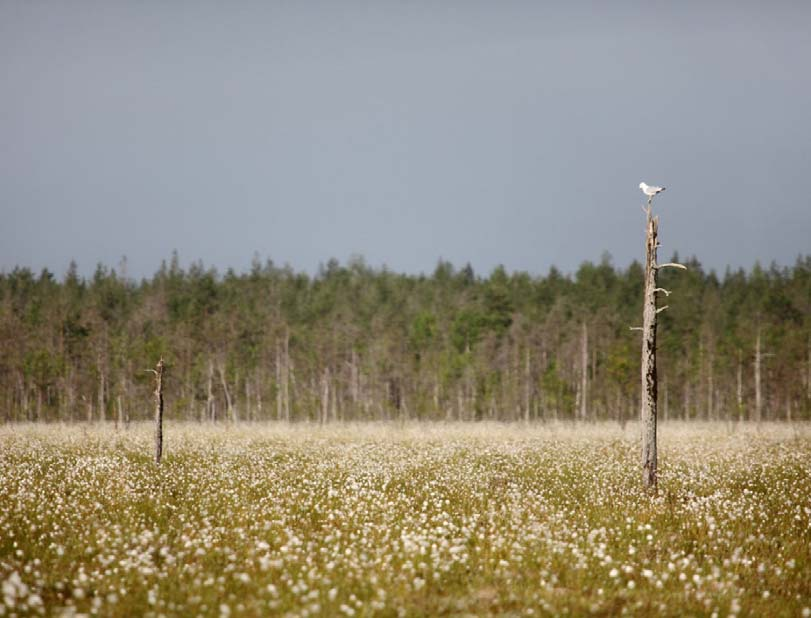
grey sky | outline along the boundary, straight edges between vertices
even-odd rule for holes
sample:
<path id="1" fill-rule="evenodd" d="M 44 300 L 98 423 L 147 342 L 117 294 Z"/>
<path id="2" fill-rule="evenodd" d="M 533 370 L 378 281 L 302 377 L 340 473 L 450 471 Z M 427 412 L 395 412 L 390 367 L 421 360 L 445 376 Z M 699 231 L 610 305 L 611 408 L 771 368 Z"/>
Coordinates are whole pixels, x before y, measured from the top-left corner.
<path id="1" fill-rule="evenodd" d="M 664 253 L 696 254 L 708 267 L 749 266 L 757 259 L 792 264 L 797 254 L 811 252 L 811 2 L 211 2 L 0 2 L 0 271 L 21 265 L 63 272 L 72 257 L 86 274 L 100 261 L 113 267 L 127 254 L 131 276 L 149 275 L 177 248 L 183 264 L 199 258 L 218 267 L 247 268 L 254 253 L 312 272 L 320 262 L 362 253 L 370 264 L 407 272 L 432 271 L 439 256 L 486 273 L 497 264 L 541 274 L 553 264 L 567 271 L 608 251 L 621 266 L 642 255 L 641 180 L 669 187 L 657 200 Z"/>

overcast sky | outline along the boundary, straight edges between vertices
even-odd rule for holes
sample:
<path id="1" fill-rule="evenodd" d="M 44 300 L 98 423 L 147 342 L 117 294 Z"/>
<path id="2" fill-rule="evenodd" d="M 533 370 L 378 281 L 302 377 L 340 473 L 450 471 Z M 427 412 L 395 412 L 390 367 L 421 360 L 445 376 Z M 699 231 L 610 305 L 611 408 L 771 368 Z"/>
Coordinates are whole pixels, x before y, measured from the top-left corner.
<path id="1" fill-rule="evenodd" d="M 327 259 L 363 255 L 369 264 L 407 272 L 431 272 L 440 257 L 486 274 L 496 265 L 543 274 L 553 264 L 568 272 L 608 251 L 620 267 L 643 255 L 640 181 L 668 186 L 657 200 L 663 254 L 695 254 L 707 267 L 750 266 L 757 260 L 790 264 L 811 246 L 811 2 L 478 2 L 474 0 L 409 2 L 52 2 L 0 0 L 0 271 L 19 265 L 63 273 L 72 258 L 89 274 L 99 261 L 113 267 L 126 254 L 131 276 L 151 275 L 176 248 L 184 266 L 196 258 L 219 268 L 247 269 L 254 254 L 312 272 Z"/>

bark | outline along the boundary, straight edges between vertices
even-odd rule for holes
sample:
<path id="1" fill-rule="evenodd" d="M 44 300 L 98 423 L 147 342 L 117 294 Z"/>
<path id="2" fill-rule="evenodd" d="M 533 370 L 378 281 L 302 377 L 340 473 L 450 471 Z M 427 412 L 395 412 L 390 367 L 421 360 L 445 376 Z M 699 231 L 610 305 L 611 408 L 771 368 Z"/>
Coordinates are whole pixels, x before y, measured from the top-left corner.
<path id="1" fill-rule="evenodd" d="M 353 406 L 357 405 L 360 399 L 360 385 L 358 365 L 358 359 L 356 351 L 354 349 L 351 351 L 350 370 L 350 395 Z"/>
<path id="2" fill-rule="evenodd" d="M 762 355 L 761 346 L 761 334 L 760 329 L 757 330 L 754 365 L 755 381 L 755 418 L 756 422 L 760 423 L 762 418 L 762 399 L 761 376 Z"/>
<path id="3" fill-rule="evenodd" d="M 206 412 L 209 421 L 214 422 L 216 419 L 215 403 L 213 391 L 213 385 L 214 367 L 213 360 L 209 357 L 207 380 L 207 389 Z"/>
<path id="4" fill-rule="evenodd" d="M 260 378 L 259 370 L 257 370 L 257 374 L 255 380 L 256 390 L 255 394 L 256 404 L 256 416 L 258 420 L 265 420 L 263 410 L 262 386 L 261 376 Z"/>
<path id="5" fill-rule="evenodd" d="M 339 420 L 339 407 L 338 386 L 335 381 L 332 381 L 330 391 L 330 420 L 335 422 Z"/>
<path id="6" fill-rule="evenodd" d="M 670 292 L 657 286 L 658 270 L 668 267 L 687 269 L 683 265 L 676 263 L 657 264 L 658 234 L 658 217 L 652 217 L 652 197 L 648 199 L 646 214 L 646 257 L 642 331 L 643 335 L 641 371 L 642 386 L 640 399 L 642 432 L 642 460 L 643 484 L 649 488 L 655 488 L 657 483 L 657 404 L 658 386 L 656 348 L 658 314 L 668 306 L 657 308 L 657 293 L 663 293 L 669 296 Z"/>
<path id="7" fill-rule="evenodd" d="M 658 238 L 658 218 L 651 215 L 651 200 L 649 199 L 647 211 L 646 258 L 642 332 L 643 334 L 641 368 L 642 389 L 641 394 L 642 452 L 643 486 L 654 489 L 657 484 L 657 378 L 656 353 L 657 317 L 656 289 L 657 285 L 657 265 L 656 261 Z"/>
<path id="8" fill-rule="evenodd" d="M 807 357 L 806 378 L 806 398 L 811 402 L 811 338 L 809 338 L 808 343 Z"/>
<path id="9" fill-rule="evenodd" d="M 238 422 L 238 414 L 236 408 L 233 404 L 233 402 L 226 378 L 226 369 L 223 363 L 218 366 L 218 372 L 220 376 L 221 384 L 223 389 L 226 402 L 226 416 L 230 418 L 231 421 Z"/>
<path id="10" fill-rule="evenodd" d="M 164 410 L 163 387 L 163 374 L 165 366 L 162 356 L 154 369 L 155 381 L 155 389 L 154 393 L 155 403 L 155 420 L 156 424 L 155 435 L 155 459 L 157 464 L 161 463 L 163 448 L 163 414 Z"/>
<path id="11" fill-rule="evenodd" d="M 254 408 L 252 405 L 252 400 L 251 383 L 250 378 L 246 377 L 245 382 L 245 399 L 246 413 L 249 421 L 254 421 Z"/>
<path id="12" fill-rule="evenodd" d="M 531 413 L 531 365 L 530 350 L 528 346 L 525 352 L 524 391 L 524 419 L 526 423 L 530 423 Z"/>
<path id="13" fill-rule="evenodd" d="M 277 339 L 275 354 L 275 368 L 276 390 L 276 420 L 282 420 L 283 416 L 282 405 L 282 392 L 281 383 L 282 379 L 281 358 L 281 348 Z"/>
<path id="14" fill-rule="evenodd" d="M 588 364 L 589 360 L 588 347 L 588 328 L 585 320 L 582 324 L 581 345 L 581 384 L 580 391 L 581 395 L 580 400 L 580 417 L 584 422 L 587 418 L 588 412 Z"/>
<path id="15" fill-rule="evenodd" d="M 737 373 L 736 380 L 736 398 L 738 413 L 738 418 L 739 422 L 742 422 L 744 418 L 743 397 L 742 367 L 742 353 L 739 348 L 738 353 Z"/>
<path id="16" fill-rule="evenodd" d="M 106 383 L 106 378 L 103 366 L 99 360 L 99 382 L 98 399 L 99 417 L 99 421 L 104 422 L 106 419 L 105 411 L 106 403 L 105 399 Z"/>
<path id="17" fill-rule="evenodd" d="M 329 369 L 325 368 L 322 374 L 321 383 L 321 399 L 320 422 L 323 425 L 328 419 L 329 413 L 330 391 L 330 378 Z"/>
<path id="18" fill-rule="evenodd" d="M 286 422 L 290 422 L 291 418 L 290 409 L 290 377 L 291 371 L 289 353 L 289 330 L 286 328 L 283 342 L 281 364 L 281 409 L 283 418 Z"/>
<path id="19" fill-rule="evenodd" d="M 714 360 L 714 354 L 710 349 L 707 369 L 708 373 L 707 404 L 707 420 L 715 420 L 715 410 L 714 401 L 715 397 L 714 386 L 714 374 L 713 370 Z"/>

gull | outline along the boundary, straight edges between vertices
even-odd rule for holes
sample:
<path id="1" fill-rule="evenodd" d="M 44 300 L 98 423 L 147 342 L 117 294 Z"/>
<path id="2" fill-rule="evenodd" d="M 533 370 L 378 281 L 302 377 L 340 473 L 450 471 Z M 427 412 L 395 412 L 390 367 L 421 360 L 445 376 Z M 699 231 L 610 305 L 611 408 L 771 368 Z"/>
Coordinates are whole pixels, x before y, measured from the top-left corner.
<path id="1" fill-rule="evenodd" d="M 645 195 L 651 198 L 657 194 L 665 190 L 665 187 L 651 186 L 648 185 L 644 182 L 642 182 L 638 185 Z"/>

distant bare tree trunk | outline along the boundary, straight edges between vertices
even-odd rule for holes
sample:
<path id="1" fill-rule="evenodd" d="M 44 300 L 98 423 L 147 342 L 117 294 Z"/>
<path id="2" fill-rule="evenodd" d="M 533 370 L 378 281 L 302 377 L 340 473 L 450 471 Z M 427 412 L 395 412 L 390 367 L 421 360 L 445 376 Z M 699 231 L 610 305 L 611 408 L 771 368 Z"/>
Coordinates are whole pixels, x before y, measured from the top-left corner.
<path id="1" fill-rule="evenodd" d="M 736 394 L 736 399 L 738 411 L 739 422 L 743 422 L 744 418 L 743 395 L 742 368 L 742 351 L 738 349 L 737 375 Z"/>
<path id="2" fill-rule="evenodd" d="M 261 421 L 264 420 L 263 406 L 262 389 L 262 385 L 261 376 L 257 368 L 257 374 L 255 379 L 256 391 L 255 395 L 256 401 L 256 418 Z"/>
<path id="3" fill-rule="evenodd" d="M 155 455 L 155 459 L 157 464 L 161 463 L 163 447 L 163 413 L 164 409 L 163 390 L 163 374 L 165 365 L 162 356 L 154 369 L 155 381 L 155 389 L 154 393 L 155 401 L 155 420 L 156 424 L 155 443 L 156 448 Z"/>
<path id="4" fill-rule="evenodd" d="M 525 367 L 524 384 L 525 388 L 524 397 L 524 419 L 526 423 L 529 423 L 531 418 L 531 365 L 530 350 L 528 345 L 525 352 Z"/>
<path id="5" fill-rule="evenodd" d="M 707 370 L 708 374 L 707 403 L 707 416 L 708 420 L 715 420 L 715 411 L 714 373 L 713 367 L 714 363 L 714 354 L 711 347 L 708 354 L 708 365 Z"/>
<path id="6" fill-rule="evenodd" d="M 213 360 L 209 357 L 207 380 L 207 389 L 206 412 L 207 417 L 210 422 L 214 422 L 216 419 L 215 403 L 213 391 L 213 383 L 214 367 Z"/>
<path id="7" fill-rule="evenodd" d="M 580 416 L 581 420 L 586 421 L 588 413 L 588 366 L 589 362 L 588 345 L 588 327 L 584 320 L 582 324 L 581 345 L 581 379 Z"/>
<path id="8" fill-rule="evenodd" d="M 290 422 L 290 401 L 289 386 L 291 369 L 290 369 L 289 346 L 289 329 L 285 327 L 285 333 L 283 343 L 280 372 L 281 384 L 281 410 L 283 418 L 286 422 Z"/>
<path id="9" fill-rule="evenodd" d="M 247 417 L 249 421 L 254 421 L 253 413 L 254 415 L 254 409 L 252 405 L 252 401 L 251 383 L 250 378 L 246 377 L 245 380 L 245 399 L 246 411 Z"/>
<path id="10" fill-rule="evenodd" d="M 354 409 L 358 405 L 360 398 L 360 384 L 358 364 L 357 352 L 352 348 L 350 358 L 350 385 L 349 389 L 350 393 L 350 398 Z"/>
<path id="11" fill-rule="evenodd" d="M 339 403 L 338 390 L 338 386 L 333 380 L 330 392 L 330 420 L 335 422 L 339 420 Z"/>
<path id="12" fill-rule="evenodd" d="M 811 401 L 811 337 L 809 337 L 808 344 L 807 357 L 806 380 L 806 396 L 809 401 Z"/>
<path id="13" fill-rule="evenodd" d="M 323 424 L 328 420 L 329 413 L 330 393 L 330 380 L 329 369 L 325 368 L 322 374 L 321 383 L 321 396 L 320 423 Z"/>
<path id="14" fill-rule="evenodd" d="M 280 421 L 283 417 L 282 406 L 282 392 L 281 383 L 282 379 L 281 360 L 281 349 L 278 340 L 276 341 L 275 358 L 275 368 L 276 390 L 276 419 Z"/>
<path id="15" fill-rule="evenodd" d="M 760 424 L 762 417 L 762 401 L 761 378 L 761 366 L 762 362 L 761 341 L 761 332 L 759 327 L 758 329 L 756 339 L 755 357 L 754 361 L 755 385 L 755 420 Z"/>
<path id="16" fill-rule="evenodd" d="M 655 488 L 657 484 L 657 393 L 658 388 L 656 357 L 657 316 L 665 307 L 657 308 L 657 293 L 662 292 L 669 296 L 669 292 L 657 287 L 658 269 L 669 266 L 684 269 L 683 265 L 671 263 L 659 265 L 657 261 L 658 235 L 658 217 L 652 217 L 652 197 L 649 197 L 646 212 L 646 258 L 642 332 L 643 336 L 642 349 L 641 376 L 642 385 L 641 394 L 642 454 L 643 485 L 648 488 Z"/>
<path id="17" fill-rule="evenodd" d="M 106 380 L 104 368 L 100 357 L 98 366 L 99 370 L 99 382 L 98 399 L 99 417 L 99 421 L 103 422 L 106 420 L 105 416 L 105 400 Z"/>
<path id="18" fill-rule="evenodd" d="M 221 384 L 223 389 L 226 402 L 226 414 L 232 422 L 239 422 L 238 414 L 235 406 L 234 406 L 230 391 L 228 387 L 226 376 L 226 369 L 224 364 L 220 363 L 218 366 L 218 372 L 220 376 Z"/>

